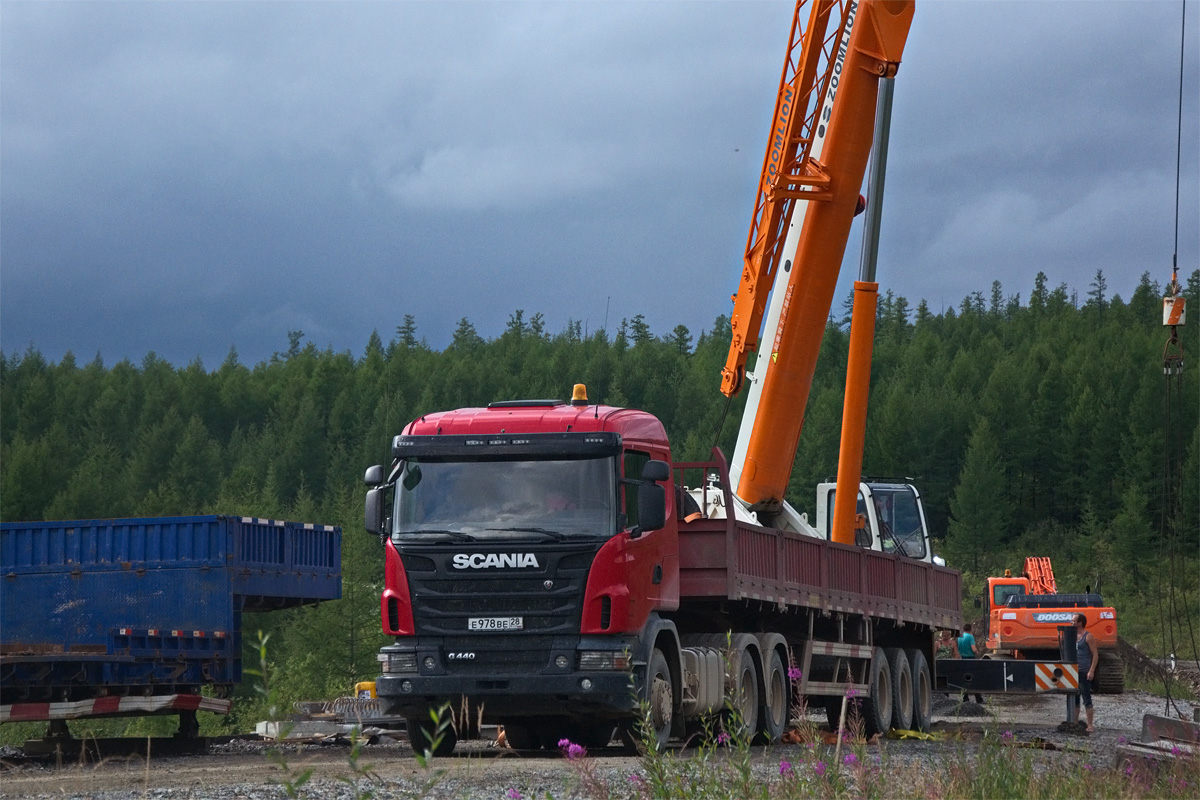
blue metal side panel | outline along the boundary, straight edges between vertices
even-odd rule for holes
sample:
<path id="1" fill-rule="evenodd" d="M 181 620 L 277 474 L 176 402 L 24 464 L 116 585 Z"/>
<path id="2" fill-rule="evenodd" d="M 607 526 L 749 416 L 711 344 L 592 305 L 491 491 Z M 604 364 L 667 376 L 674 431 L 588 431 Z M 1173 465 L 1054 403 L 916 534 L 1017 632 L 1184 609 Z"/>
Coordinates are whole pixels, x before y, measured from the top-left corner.
<path id="1" fill-rule="evenodd" d="M 237 551 L 241 557 L 232 565 L 234 592 L 245 599 L 245 609 L 262 610 L 322 600 L 332 600 L 341 598 L 341 531 L 338 527 L 270 520 L 244 518 L 233 525 L 239 544 Z"/>
<path id="2" fill-rule="evenodd" d="M 5 574 L 53 572 L 78 570 L 93 571 L 169 567 L 225 567 L 231 542 L 228 518 L 213 516 L 199 517 L 183 517 L 7 523 L 0 527 L 0 564 Z"/>
<path id="3" fill-rule="evenodd" d="M 234 633 L 239 629 L 228 571 L 220 570 L 152 568 L 144 571 L 105 570 L 75 573 L 71 572 L 9 575 L 3 579 L 0 624 L 5 654 L 71 652 L 113 653 L 112 638 L 120 628 L 155 629 Z"/>
<path id="4" fill-rule="evenodd" d="M 273 609 L 340 597 L 340 528 L 227 516 L 184 517 L 13 523 L 0 524 L 0 694 L 40 693 L 48 697 L 87 695 L 105 685 L 148 686 L 159 692 L 181 685 L 236 683 L 241 678 L 240 621 L 242 609 Z"/>

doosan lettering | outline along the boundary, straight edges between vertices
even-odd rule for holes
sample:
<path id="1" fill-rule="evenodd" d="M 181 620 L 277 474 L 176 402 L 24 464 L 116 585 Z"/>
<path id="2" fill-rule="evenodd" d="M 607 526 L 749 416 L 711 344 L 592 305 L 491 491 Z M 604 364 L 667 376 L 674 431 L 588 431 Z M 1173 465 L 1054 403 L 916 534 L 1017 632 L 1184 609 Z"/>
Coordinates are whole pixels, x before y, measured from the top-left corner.
<path id="1" fill-rule="evenodd" d="M 517 553 L 507 554 L 478 554 L 456 554 L 453 559 L 453 564 L 456 569 L 516 568 L 524 568 L 528 567 L 541 568 L 537 560 L 535 554 L 529 553 L 521 554 Z"/>

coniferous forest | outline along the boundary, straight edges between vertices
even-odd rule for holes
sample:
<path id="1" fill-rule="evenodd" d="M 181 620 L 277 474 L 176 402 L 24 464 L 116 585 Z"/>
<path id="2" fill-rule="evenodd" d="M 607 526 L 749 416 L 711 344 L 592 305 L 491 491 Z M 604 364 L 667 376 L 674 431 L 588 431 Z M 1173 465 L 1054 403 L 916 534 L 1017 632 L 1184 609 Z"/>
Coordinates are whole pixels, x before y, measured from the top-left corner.
<path id="1" fill-rule="evenodd" d="M 622 322 L 617 330 L 584 332 L 579 321 L 549 332 L 542 314 L 516 310 L 496 337 L 487 339 L 464 317 L 444 350 L 428 347 L 415 316 L 405 314 L 392 332 L 372 334 L 360 353 L 320 350 L 299 331 L 288 332 L 286 349 L 254 367 L 240 363 L 235 350 L 215 369 L 198 362 L 176 367 L 150 353 L 138 364 L 66 356 L 52 364 L 33 348 L 0 361 L 0 516 L 4 521 L 207 514 L 248 515 L 341 525 L 343 529 L 343 600 L 307 609 L 250 616 L 244 623 L 247 666 L 258 663 L 255 630 L 269 632 L 274 684 L 290 699 L 335 697 L 376 674 L 383 550 L 362 528 L 363 469 L 389 460 L 389 438 L 420 413 L 519 398 L 569 397 L 573 383 L 586 383 L 591 401 L 646 409 L 663 420 L 679 460 L 704 458 L 715 443 L 731 454 L 742 405 L 717 391 L 731 331 L 726 316 L 698 335 L 681 325 L 666 333 L 653 333 L 641 315 Z M 964 615 L 970 620 L 984 577 L 1006 567 L 1018 572 L 1026 555 L 1051 555 L 1061 591 L 1082 592 L 1090 584 L 1118 609 L 1123 636 L 1154 654 L 1176 649 L 1189 659 L 1200 628 L 1200 428 L 1198 424 L 1200 277 L 1194 271 L 1185 289 L 1194 317 L 1182 340 L 1186 356 L 1182 399 L 1167 403 L 1160 287 L 1145 274 L 1125 299 L 1109 290 L 1099 271 L 1082 297 L 1040 274 L 1026 301 L 996 284 L 939 313 L 888 293 L 879 300 L 864 474 L 909 478 L 922 490 L 937 552 L 964 573 Z M 826 330 L 789 491 L 791 503 L 810 512 L 815 484 L 836 472 L 849 316 L 849 303 L 836 303 Z M 1168 455 L 1175 452 L 1173 490 L 1164 494 Z"/>

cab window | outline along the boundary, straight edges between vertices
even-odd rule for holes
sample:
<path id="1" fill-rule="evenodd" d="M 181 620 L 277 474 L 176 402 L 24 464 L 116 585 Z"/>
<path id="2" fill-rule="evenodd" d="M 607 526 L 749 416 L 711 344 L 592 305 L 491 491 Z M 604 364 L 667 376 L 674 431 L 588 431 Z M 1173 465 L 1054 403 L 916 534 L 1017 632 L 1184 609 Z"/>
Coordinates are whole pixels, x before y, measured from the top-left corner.
<path id="1" fill-rule="evenodd" d="M 1005 606 L 1009 597 L 1016 595 L 1025 595 L 1025 588 L 1020 585 L 1002 585 L 994 586 L 994 591 L 993 604 L 998 607 Z"/>
<path id="2" fill-rule="evenodd" d="M 639 524 L 638 513 L 638 491 L 643 467 L 650 459 L 650 454 L 643 452 L 630 450 L 624 452 L 623 463 L 623 484 L 624 512 L 627 518 L 627 526 L 633 527 Z"/>

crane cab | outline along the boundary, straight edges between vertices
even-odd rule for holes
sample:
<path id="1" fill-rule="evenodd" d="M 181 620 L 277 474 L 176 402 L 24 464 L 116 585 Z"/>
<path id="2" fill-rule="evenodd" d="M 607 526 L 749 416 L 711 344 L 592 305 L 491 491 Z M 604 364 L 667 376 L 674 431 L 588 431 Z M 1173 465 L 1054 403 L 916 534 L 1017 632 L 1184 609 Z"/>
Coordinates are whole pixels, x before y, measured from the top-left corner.
<path id="1" fill-rule="evenodd" d="M 857 518 L 856 543 L 862 547 L 929 563 L 933 559 L 927 523 L 919 492 L 913 484 L 896 482 L 860 482 L 857 506 Z M 831 539 L 836 482 L 818 483 L 816 503 L 816 528 L 824 538 Z"/>

